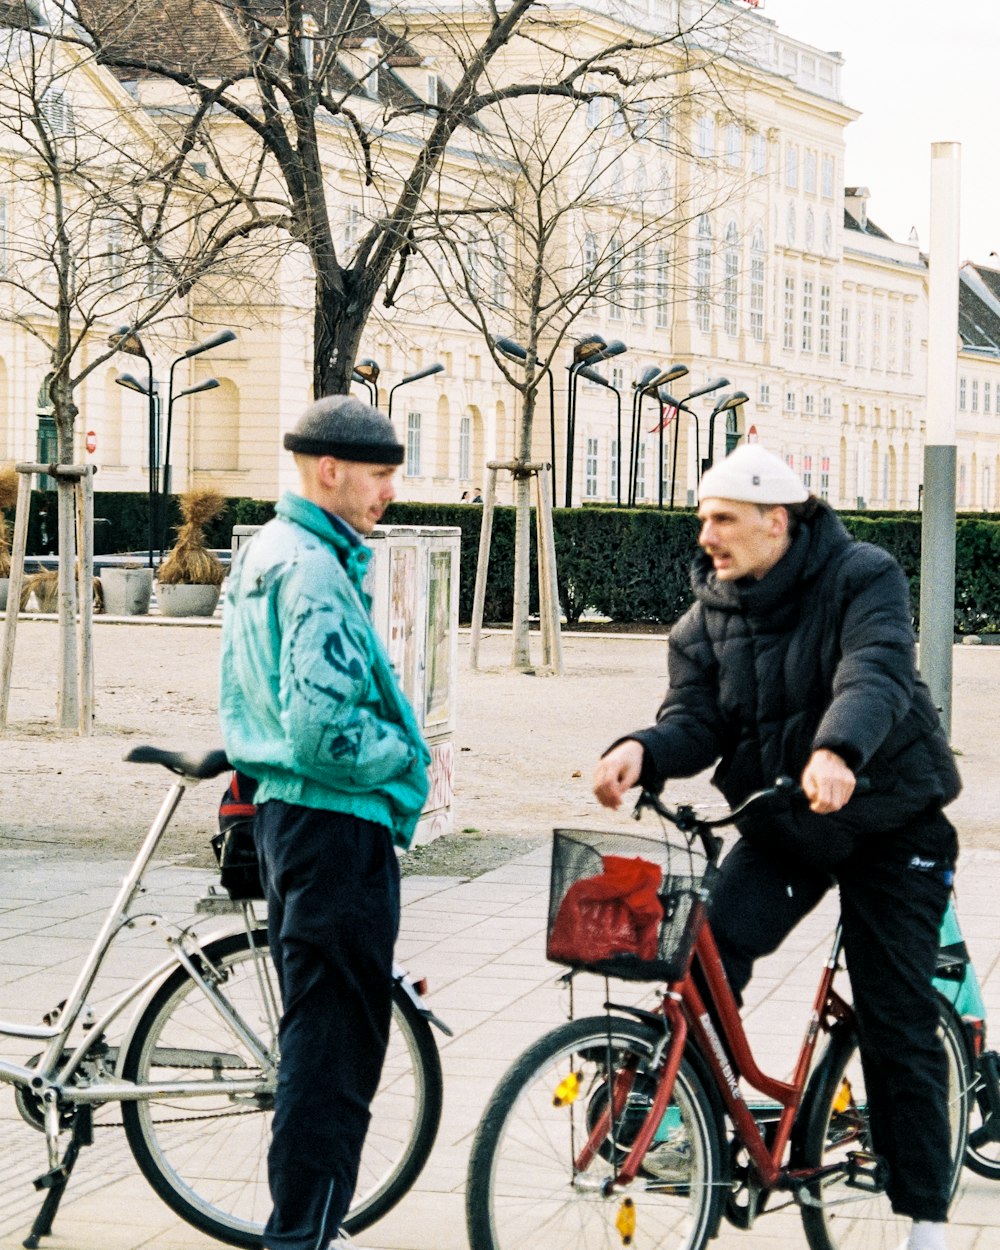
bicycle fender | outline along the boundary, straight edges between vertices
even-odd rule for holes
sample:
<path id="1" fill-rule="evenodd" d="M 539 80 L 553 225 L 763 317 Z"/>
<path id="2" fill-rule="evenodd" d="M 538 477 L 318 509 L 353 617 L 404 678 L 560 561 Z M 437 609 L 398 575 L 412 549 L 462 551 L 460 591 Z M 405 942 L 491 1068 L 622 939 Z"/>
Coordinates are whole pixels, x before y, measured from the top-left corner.
<path id="1" fill-rule="evenodd" d="M 417 983 L 411 975 L 400 966 L 394 963 L 392 975 L 394 984 L 398 985 L 410 1000 L 421 1016 L 433 1024 L 448 1037 L 454 1037 L 453 1030 L 434 1013 L 426 1004 L 417 987 Z"/>

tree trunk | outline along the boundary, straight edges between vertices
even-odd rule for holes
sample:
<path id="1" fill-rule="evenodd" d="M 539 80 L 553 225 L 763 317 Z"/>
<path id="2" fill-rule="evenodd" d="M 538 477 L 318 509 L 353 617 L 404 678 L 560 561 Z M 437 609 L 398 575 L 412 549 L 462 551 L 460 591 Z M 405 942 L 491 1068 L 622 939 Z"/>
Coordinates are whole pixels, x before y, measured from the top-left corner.
<path id="1" fill-rule="evenodd" d="M 360 342 L 373 301 L 350 289 L 346 295 L 341 287 L 327 288 L 317 276 L 314 307 L 314 353 L 313 376 L 314 397 L 350 393 L 352 375 L 359 351 Z"/>
<path id="2" fill-rule="evenodd" d="M 529 625 L 530 597 L 531 476 L 525 475 L 515 478 L 515 539 L 511 668 L 525 672 L 531 669 Z M 517 460 L 522 464 L 529 463 L 531 458 L 531 434 L 537 389 L 530 385 L 525 393 L 517 447 Z"/>

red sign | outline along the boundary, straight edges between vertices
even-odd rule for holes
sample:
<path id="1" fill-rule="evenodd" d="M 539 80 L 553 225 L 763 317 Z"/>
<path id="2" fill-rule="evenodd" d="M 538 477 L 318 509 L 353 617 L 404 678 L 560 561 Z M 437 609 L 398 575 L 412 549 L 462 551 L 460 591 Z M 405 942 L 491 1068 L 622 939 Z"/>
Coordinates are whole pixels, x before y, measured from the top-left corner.
<path id="1" fill-rule="evenodd" d="M 92 430 L 88 430 L 86 433 L 86 449 L 88 453 L 93 453 L 96 449 L 97 443 L 96 432 Z"/>
<path id="2" fill-rule="evenodd" d="M 757 429 L 755 425 L 751 425 L 747 433 L 747 443 L 754 443 L 758 441 Z"/>

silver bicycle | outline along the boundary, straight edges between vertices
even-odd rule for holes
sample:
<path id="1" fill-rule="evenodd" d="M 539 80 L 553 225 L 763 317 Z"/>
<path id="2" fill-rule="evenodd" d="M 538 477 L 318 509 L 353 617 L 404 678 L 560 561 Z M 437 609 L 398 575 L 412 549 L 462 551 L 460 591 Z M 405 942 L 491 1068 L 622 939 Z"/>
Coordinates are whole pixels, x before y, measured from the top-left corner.
<path id="1" fill-rule="evenodd" d="M 46 1195 L 24 1246 L 31 1250 L 48 1234 L 81 1148 L 93 1142 L 95 1108 L 117 1102 L 131 1152 L 150 1185 L 176 1214 L 210 1236 L 238 1247 L 258 1247 L 270 1206 L 265 1162 L 279 1059 L 277 1041 L 280 1006 L 265 925 L 250 902 L 235 903 L 214 888 L 198 902 L 195 917 L 178 927 L 152 911 L 145 897 L 140 911 L 133 906 L 143 889 L 143 876 L 186 789 L 223 773 L 230 767 L 222 750 L 195 757 L 143 745 L 127 753 L 126 761 L 161 764 L 176 775 L 66 998 L 35 1026 L 0 1021 L 0 1035 L 42 1044 L 42 1050 L 21 1065 L 0 1060 L 0 1081 L 13 1085 L 17 1107 L 25 1121 L 45 1134 L 49 1161 L 34 1185 Z M 362 1160 L 357 1192 L 345 1226 L 352 1232 L 366 1227 L 395 1205 L 416 1180 L 431 1150 L 441 1116 L 442 1069 L 430 1023 L 450 1033 L 421 999 L 422 986 L 397 967 L 394 972 L 393 1013 L 389 1047 Z M 168 955 L 97 1015 L 86 1001 L 116 935 L 140 923 L 152 923 L 163 935 Z"/>

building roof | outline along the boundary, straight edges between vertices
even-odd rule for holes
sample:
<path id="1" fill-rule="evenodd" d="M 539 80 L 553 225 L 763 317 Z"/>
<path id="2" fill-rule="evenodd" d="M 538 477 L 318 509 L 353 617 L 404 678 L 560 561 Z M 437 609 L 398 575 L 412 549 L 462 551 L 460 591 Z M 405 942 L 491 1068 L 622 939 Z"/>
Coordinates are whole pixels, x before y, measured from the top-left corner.
<path id="1" fill-rule="evenodd" d="M 959 331 L 963 347 L 1000 353 L 1000 271 L 967 262 L 960 268 L 959 295 Z"/>
<path id="2" fill-rule="evenodd" d="M 867 217 L 863 225 L 845 206 L 844 213 L 844 228 L 873 237 L 889 239 L 892 238 L 873 222 L 871 218 Z"/>

